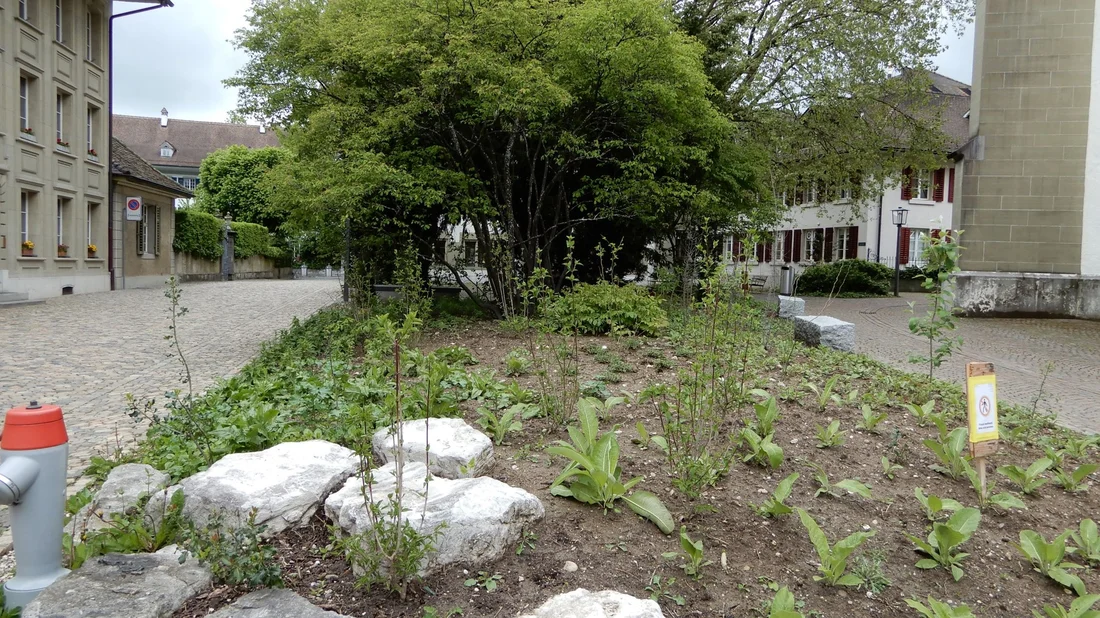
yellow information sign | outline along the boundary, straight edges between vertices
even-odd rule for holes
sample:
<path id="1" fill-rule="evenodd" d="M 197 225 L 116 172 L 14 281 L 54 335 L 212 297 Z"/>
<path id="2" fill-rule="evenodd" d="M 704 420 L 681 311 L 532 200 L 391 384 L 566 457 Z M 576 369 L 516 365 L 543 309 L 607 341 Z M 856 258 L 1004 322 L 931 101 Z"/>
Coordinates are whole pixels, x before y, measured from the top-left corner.
<path id="1" fill-rule="evenodd" d="M 996 377 L 993 373 L 992 366 L 988 364 L 988 372 L 968 366 L 967 387 L 969 427 L 969 442 L 976 443 L 999 439 L 996 389 Z M 970 365 L 979 365 L 977 362 Z"/>

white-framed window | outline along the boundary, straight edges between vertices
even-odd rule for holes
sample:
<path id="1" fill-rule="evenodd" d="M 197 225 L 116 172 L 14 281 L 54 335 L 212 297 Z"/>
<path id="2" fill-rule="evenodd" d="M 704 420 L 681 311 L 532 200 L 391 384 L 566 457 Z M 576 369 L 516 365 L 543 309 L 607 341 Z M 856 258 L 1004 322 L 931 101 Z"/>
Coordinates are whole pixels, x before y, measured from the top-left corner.
<path id="1" fill-rule="evenodd" d="M 95 146 L 94 135 L 94 115 L 93 108 L 89 107 L 86 111 L 86 147 L 89 154 L 93 151 Z"/>
<path id="2" fill-rule="evenodd" d="M 170 143 L 164 142 L 160 149 L 160 156 L 163 158 L 171 158 L 174 154 L 174 149 Z"/>
<path id="3" fill-rule="evenodd" d="M 19 0 L 18 5 L 18 15 L 20 19 L 24 20 L 28 20 L 28 7 L 27 5 L 29 0 Z"/>
<path id="4" fill-rule="evenodd" d="M 57 200 L 56 225 L 56 243 L 60 253 L 62 245 L 67 245 L 65 240 L 66 236 L 65 233 L 66 229 L 65 222 L 68 209 L 68 198 L 58 197 Z"/>
<path id="5" fill-rule="evenodd" d="M 846 202 L 851 200 L 853 195 L 852 187 L 845 185 L 843 185 L 838 189 L 837 196 L 839 202 Z"/>
<path id="6" fill-rule="evenodd" d="M 724 241 L 723 253 L 726 262 L 734 262 L 738 260 L 738 256 L 735 253 L 735 240 L 733 235 L 726 235 Z"/>
<path id="7" fill-rule="evenodd" d="M 144 257 L 151 257 L 160 253 L 160 214 L 158 206 L 147 202 L 143 205 L 142 218 L 138 225 L 137 250 L 138 255 Z"/>
<path id="8" fill-rule="evenodd" d="M 464 240 L 464 261 L 467 266 L 473 266 L 480 265 L 478 247 L 478 242 L 475 240 Z"/>
<path id="9" fill-rule="evenodd" d="M 73 27 L 76 20 L 72 12 L 72 8 L 73 0 L 54 0 L 55 33 L 55 40 L 64 45 L 70 46 L 73 41 Z"/>
<path id="10" fill-rule="evenodd" d="M 92 202 L 88 202 L 86 210 L 86 245 L 89 246 L 95 244 L 94 226 L 95 216 L 97 214 L 98 204 Z"/>
<path id="11" fill-rule="evenodd" d="M 773 261 L 780 262 L 784 261 L 785 251 L 786 248 L 785 243 L 786 234 L 782 232 L 776 232 L 774 238 L 774 246 Z"/>
<path id="12" fill-rule="evenodd" d="M 56 140 L 59 146 L 65 141 L 65 127 L 64 118 L 67 105 L 68 95 L 59 91 L 56 95 L 55 113 L 56 121 Z"/>
<path id="13" fill-rule="evenodd" d="M 64 18 L 63 13 L 63 0 L 55 0 L 55 40 L 58 42 L 64 42 L 63 23 Z"/>
<path id="14" fill-rule="evenodd" d="M 909 263 L 914 264 L 923 265 L 925 261 L 924 257 L 924 253 L 930 244 L 930 229 L 925 229 L 909 228 Z"/>
<path id="15" fill-rule="evenodd" d="M 30 118 L 31 78 L 24 76 L 20 76 L 19 86 L 20 108 L 20 127 L 21 131 L 26 132 L 31 129 Z"/>
<path id="16" fill-rule="evenodd" d="M 850 229 L 845 227 L 843 228 L 834 228 L 833 232 L 832 261 L 837 261 L 846 259 L 847 253 L 847 249 L 850 239 Z"/>
<path id="17" fill-rule="evenodd" d="M 100 13 L 90 9 L 85 11 L 85 59 L 94 63 L 99 63 L 102 46 L 102 19 Z"/>
<path id="18" fill-rule="evenodd" d="M 821 261 L 822 255 L 823 229 L 805 229 L 802 234 L 802 260 L 808 262 Z"/>
<path id="19" fill-rule="evenodd" d="M 917 200 L 932 200 L 933 190 L 932 170 L 921 169 L 917 171 L 912 178 L 912 199 Z"/>
<path id="20" fill-rule="evenodd" d="M 30 226 L 31 204 L 31 196 L 27 191 L 21 192 L 20 211 L 20 243 L 30 240 Z"/>

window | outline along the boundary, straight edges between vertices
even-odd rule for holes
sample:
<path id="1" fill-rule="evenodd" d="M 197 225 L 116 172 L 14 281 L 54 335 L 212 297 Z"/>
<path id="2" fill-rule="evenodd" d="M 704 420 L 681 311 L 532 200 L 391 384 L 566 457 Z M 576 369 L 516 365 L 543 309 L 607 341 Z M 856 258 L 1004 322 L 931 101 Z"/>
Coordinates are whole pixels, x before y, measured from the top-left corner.
<path id="1" fill-rule="evenodd" d="M 471 266 L 480 265 L 478 260 L 477 241 L 475 240 L 466 240 L 464 243 L 464 261 L 466 266 Z"/>
<path id="2" fill-rule="evenodd" d="M 33 135 L 33 130 L 31 123 L 31 109 L 32 83 L 33 79 L 25 75 L 21 75 L 19 85 L 20 89 L 19 93 L 20 101 L 20 130 L 25 135 Z"/>
<path id="3" fill-rule="evenodd" d="M 436 240 L 433 247 L 433 257 L 436 262 L 445 262 L 446 258 L 447 240 L 442 238 Z"/>
<path id="4" fill-rule="evenodd" d="M 137 249 L 138 256 L 149 257 L 160 254 L 160 211 L 158 206 L 146 202 L 143 206 L 141 220 L 138 224 Z"/>
<path id="5" fill-rule="evenodd" d="M 803 261 L 822 261 L 823 239 L 823 230 L 819 229 L 803 230 L 802 237 L 803 244 L 802 249 L 802 257 Z"/>
<path id="6" fill-rule="evenodd" d="M 837 194 L 838 200 L 839 202 L 843 202 L 850 201 L 853 193 L 851 188 L 845 185 L 840 187 Z"/>
<path id="7" fill-rule="evenodd" d="M 909 261 L 904 263 L 921 265 L 925 264 L 924 254 L 930 243 L 930 229 L 923 229 L 909 228 Z"/>
<path id="8" fill-rule="evenodd" d="M 733 235 L 727 235 L 724 239 L 723 255 L 725 256 L 725 261 L 730 262 L 737 261 L 738 257 L 735 252 L 735 240 Z"/>
<path id="9" fill-rule="evenodd" d="M 150 211 L 152 207 L 149 203 L 144 203 L 142 210 L 142 219 L 138 222 L 137 245 L 137 252 L 138 256 L 144 256 L 148 254 L 149 237 L 150 227 Z"/>
<path id="10" fill-rule="evenodd" d="M 70 198 L 57 197 L 56 227 L 56 242 L 59 256 L 68 250 L 68 244 L 66 241 L 66 220 L 68 215 Z"/>
<path id="11" fill-rule="evenodd" d="M 99 64 L 102 44 L 101 25 L 102 21 L 99 13 L 88 9 L 85 13 L 85 60 Z"/>
<path id="12" fill-rule="evenodd" d="M 18 13 L 19 18 L 24 20 L 28 19 L 28 0 L 19 0 Z"/>
<path id="13" fill-rule="evenodd" d="M 37 0 L 19 0 L 18 5 L 18 17 L 25 21 L 33 24 L 37 23 Z"/>
<path id="14" fill-rule="evenodd" d="M 59 43 L 71 46 L 73 35 L 72 27 L 75 20 L 72 14 L 72 0 L 54 0 L 55 40 Z"/>
<path id="15" fill-rule="evenodd" d="M 68 148 L 69 144 L 65 119 L 70 108 L 71 96 L 67 93 L 60 91 L 56 94 L 55 110 L 56 140 L 57 145 Z"/>
<path id="16" fill-rule="evenodd" d="M 99 211 L 98 204 L 90 202 L 87 206 L 86 227 L 86 245 L 90 246 L 96 244 L 96 240 L 94 226 Z"/>
<path id="17" fill-rule="evenodd" d="M 918 170 L 915 174 L 912 180 L 912 199 L 919 200 L 930 200 L 932 197 L 932 189 L 933 185 L 932 178 L 932 172 L 929 170 Z"/>
<path id="18" fill-rule="evenodd" d="M 786 239 L 786 232 L 776 232 L 775 235 L 774 255 L 778 256 L 777 260 L 785 261 L 789 261 L 789 259 L 786 255 L 786 247 L 785 243 Z"/>
<path id="19" fill-rule="evenodd" d="M 88 154 L 93 154 L 95 151 L 94 126 L 95 122 L 95 113 L 93 107 L 88 107 L 86 111 L 86 147 Z"/>
<path id="20" fill-rule="evenodd" d="M 164 158 L 171 158 L 174 154 L 174 149 L 172 145 L 168 142 L 164 142 L 161 146 L 160 151 L 160 156 Z"/>
<path id="21" fill-rule="evenodd" d="M 847 250 L 850 240 L 850 230 L 846 227 L 842 228 L 834 228 L 833 232 L 832 255 L 831 257 L 832 261 L 838 261 L 847 258 Z"/>
<path id="22" fill-rule="evenodd" d="M 194 177 L 177 177 L 173 176 L 171 179 L 185 188 L 190 191 L 195 191 L 199 183 L 199 179 Z"/>
<path id="23" fill-rule="evenodd" d="M 30 240 L 31 195 L 25 191 L 21 193 L 20 218 L 20 242 L 23 243 Z"/>

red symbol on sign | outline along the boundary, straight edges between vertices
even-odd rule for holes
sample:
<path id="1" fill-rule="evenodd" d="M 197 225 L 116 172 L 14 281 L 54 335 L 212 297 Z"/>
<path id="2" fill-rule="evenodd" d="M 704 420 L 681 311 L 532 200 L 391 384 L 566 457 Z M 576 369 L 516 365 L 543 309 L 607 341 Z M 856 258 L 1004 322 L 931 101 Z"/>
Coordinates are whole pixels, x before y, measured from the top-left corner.
<path id="1" fill-rule="evenodd" d="M 127 202 L 127 209 L 135 211 L 141 208 L 140 200 L 132 199 Z"/>
<path id="2" fill-rule="evenodd" d="M 979 411 L 982 416 L 989 416 L 991 409 L 991 403 L 990 399 L 986 396 L 981 396 L 979 403 Z"/>

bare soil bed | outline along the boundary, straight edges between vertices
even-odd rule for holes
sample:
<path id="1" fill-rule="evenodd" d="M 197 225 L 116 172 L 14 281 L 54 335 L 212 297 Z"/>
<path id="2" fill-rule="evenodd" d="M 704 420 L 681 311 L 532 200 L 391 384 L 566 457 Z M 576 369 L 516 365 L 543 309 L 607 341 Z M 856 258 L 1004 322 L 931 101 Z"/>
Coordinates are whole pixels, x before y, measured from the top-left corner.
<path id="1" fill-rule="evenodd" d="M 924 538 L 930 529 L 913 489 L 977 506 L 975 493 L 965 479 L 953 480 L 930 469 L 936 458 L 921 440 L 938 437 L 935 426 L 919 427 L 915 418 L 901 407 L 875 406 L 890 415 L 874 433 L 856 430 L 859 405 L 831 406 L 822 415 L 810 395 L 781 401 L 775 441 L 786 451 L 783 466 L 772 471 L 735 461 L 727 476 L 697 499 L 691 501 L 673 487 L 662 452 L 631 443 L 641 419 L 650 432 L 659 433 L 660 421 L 651 405 L 625 404 L 614 408 L 600 430 L 619 425 L 623 477 L 646 476 L 639 488 L 655 492 L 694 539 L 703 539 L 708 565 L 695 582 L 661 554 L 680 550 L 678 534 L 667 536 L 624 506 L 619 514 L 551 495 L 549 485 L 565 464 L 543 452 L 546 445 L 566 437 L 564 428 L 544 419 L 530 419 L 497 450 L 491 476 L 537 495 L 546 507 L 546 517 L 531 529 L 536 545 L 481 569 L 501 576 L 495 592 L 463 584 L 477 574 L 454 568 L 432 575 L 403 602 L 380 588 L 368 591 L 357 588 L 346 561 L 325 551 L 330 539 L 326 521 L 318 515 L 307 528 L 288 531 L 274 539 L 283 567 L 285 584 L 323 608 L 352 616 L 425 617 L 424 606 L 434 606 L 440 616 L 457 607 L 467 616 L 512 617 L 559 593 L 577 588 L 617 590 L 643 598 L 658 593 L 652 578 L 659 576 L 663 585 L 657 595 L 666 616 L 752 617 L 778 586 L 789 586 L 808 617 L 916 616 L 903 600 L 931 595 L 941 600 L 968 604 L 978 617 L 1030 617 L 1032 610 L 1057 601 L 1068 607 L 1074 596 L 1033 569 L 1014 547 L 1022 529 L 1033 529 L 1048 539 L 1100 514 L 1100 491 L 1091 480 L 1087 491 L 1070 495 L 1052 481 L 1028 497 L 991 469 L 1013 463 L 1024 467 L 1043 455 L 1041 448 L 1006 446 L 993 459 L 989 477 L 998 481 L 998 491 L 1013 491 L 1027 503 L 1028 511 L 985 510 L 978 530 L 961 550 L 969 552 L 962 581 L 955 582 L 947 571 L 915 569 L 919 556 L 903 532 Z M 854 555 L 877 551 L 885 555 L 884 571 L 892 584 L 877 594 L 852 587 L 830 587 L 814 581 L 818 559 L 796 514 L 769 521 L 755 514 L 749 504 L 763 502 L 782 479 L 796 471 L 801 475 L 787 504 L 808 509 L 833 543 L 857 530 L 876 532 Z M 454 345 L 467 347 L 482 366 L 495 369 L 503 381 L 504 355 L 523 344 L 519 337 L 485 321 L 447 331 L 427 332 L 419 344 L 425 350 Z M 675 364 L 683 364 L 667 340 L 649 339 L 632 351 L 621 338 L 582 338 L 582 346 L 605 346 L 635 368 L 609 390 L 635 395 L 651 382 L 674 382 L 677 368 L 658 371 L 650 350 L 656 349 Z M 799 348 L 786 368 L 769 369 L 761 375 L 774 395 L 785 386 L 800 386 L 807 376 L 826 376 L 837 369 L 822 363 L 820 354 Z M 854 495 L 816 497 L 810 461 L 824 468 L 832 481 L 855 478 L 872 487 L 873 501 Z M 226 591 L 196 600 L 176 616 L 198 617 L 232 599 L 240 591 Z M 840 447 L 816 448 L 816 429 L 838 418 L 846 441 Z M 581 384 L 606 369 L 583 351 L 578 362 Z M 854 369 L 841 390 L 886 388 Z M 904 467 L 892 481 L 884 477 L 879 459 L 888 453 Z M 1076 570 L 1090 591 L 1100 591 L 1100 577 L 1094 570 Z M 475 403 L 464 404 L 467 422 L 476 421 Z M 527 375 L 516 380 L 534 390 L 535 379 Z M 727 433 L 740 429 L 742 419 L 731 419 Z M 579 567 L 570 573 L 563 568 L 568 560 Z"/>

